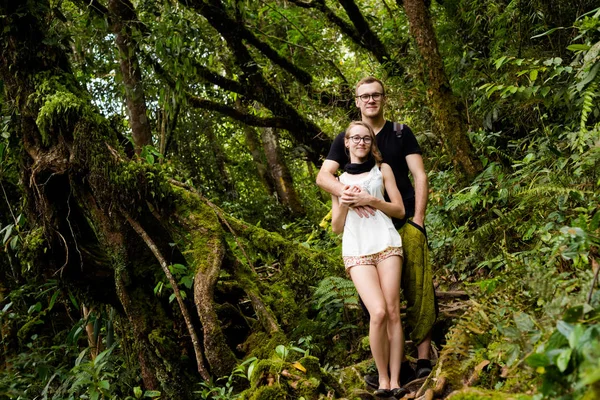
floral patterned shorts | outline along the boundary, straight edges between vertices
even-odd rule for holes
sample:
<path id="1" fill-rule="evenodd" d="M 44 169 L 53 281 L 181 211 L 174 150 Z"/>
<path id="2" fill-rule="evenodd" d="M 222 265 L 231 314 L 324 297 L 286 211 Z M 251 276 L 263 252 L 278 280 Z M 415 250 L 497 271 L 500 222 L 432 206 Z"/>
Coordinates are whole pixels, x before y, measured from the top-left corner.
<path id="1" fill-rule="evenodd" d="M 403 257 L 403 251 L 402 247 L 388 247 L 388 248 L 380 252 L 374 254 L 359 256 L 344 256 L 343 259 L 346 271 L 350 268 L 354 266 L 361 265 L 376 265 L 387 258 L 394 256 L 398 256 Z"/>

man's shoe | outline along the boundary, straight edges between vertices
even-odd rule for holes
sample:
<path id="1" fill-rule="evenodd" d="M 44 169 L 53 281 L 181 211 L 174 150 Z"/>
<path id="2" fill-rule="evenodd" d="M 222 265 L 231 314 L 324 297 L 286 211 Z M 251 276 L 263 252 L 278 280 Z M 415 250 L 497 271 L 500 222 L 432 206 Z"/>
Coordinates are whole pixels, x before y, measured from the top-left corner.
<path id="1" fill-rule="evenodd" d="M 418 359 L 417 361 L 416 376 L 417 379 L 421 378 L 426 377 L 431 373 L 432 369 L 430 360 L 426 359 Z"/>
<path id="2" fill-rule="evenodd" d="M 409 362 L 403 362 L 401 366 L 400 379 L 400 385 L 403 386 L 416 379 L 416 376 L 415 371 L 411 366 Z"/>
<path id="3" fill-rule="evenodd" d="M 370 374 L 364 376 L 364 380 L 367 385 L 374 389 L 377 389 L 379 386 L 379 378 L 377 374 Z"/>

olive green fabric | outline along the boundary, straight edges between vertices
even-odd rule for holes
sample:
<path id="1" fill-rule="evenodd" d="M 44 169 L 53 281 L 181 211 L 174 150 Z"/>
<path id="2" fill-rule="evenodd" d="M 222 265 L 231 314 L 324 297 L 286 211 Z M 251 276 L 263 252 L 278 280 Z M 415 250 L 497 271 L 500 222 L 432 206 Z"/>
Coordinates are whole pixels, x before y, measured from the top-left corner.
<path id="1" fill-rule="evenodd" d="M 401 285 L 404 299 L 406 299 L 408 307 L 406 317 L 403 321 L 404 332 L 414 343 L 419 344 L 424 340 L 434 325 L 437 315 L 437 307 L 433 282 L 433 275 L 426 235 L 423 229 L 409 220 L 399 231 L 402 241 L 404 256 Z"/>

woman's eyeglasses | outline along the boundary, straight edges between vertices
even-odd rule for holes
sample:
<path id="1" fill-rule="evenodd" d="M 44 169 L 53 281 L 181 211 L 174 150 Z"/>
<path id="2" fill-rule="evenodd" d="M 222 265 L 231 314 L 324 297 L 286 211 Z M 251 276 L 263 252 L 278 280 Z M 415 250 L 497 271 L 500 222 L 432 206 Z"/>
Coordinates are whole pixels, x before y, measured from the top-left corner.
<path id="1" fill-rule="evenodd" d="M 348 138 L 355 144 L 359 144 L 361 140 L 363 141 L 365 145 L 367 145 L 371 144 L 372 140 L 372 137 L 368 136 L 363 137 L 357 136 L 355 135 Z"/>

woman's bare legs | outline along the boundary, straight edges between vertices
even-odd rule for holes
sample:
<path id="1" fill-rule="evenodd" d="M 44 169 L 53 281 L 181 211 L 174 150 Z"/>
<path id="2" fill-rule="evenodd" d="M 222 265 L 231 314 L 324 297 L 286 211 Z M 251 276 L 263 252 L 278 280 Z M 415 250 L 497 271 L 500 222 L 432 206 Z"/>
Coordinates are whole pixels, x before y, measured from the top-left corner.
<path id="1" fill-rule="evenodd" d="M 395 388 L 400 387 L 400 370 L 401 362 L 404 356 L 404 338 L 402 326 L 400 318 L 400 287 L 402 258 L 398 256 L 392 256 L 381 261 L 377 266 L 380 285 L 386 305 L 387 319 L 387 331 L 389 342 L 389 353 L 390 387 Z"/>
<path id="2" fill-rule="evenodd" d="M 379 375 L 379 389 L 391 389 L 388 371 L 389 359 L 389 343 L 387 327 L 387 309 L 383 291 L 382 291 L 378 269 L 373 265 L 359 265 L 349 269 L 350 275 L 359 294 L 369 313 L 370 317 L 369 337 L 371 350 Z"/>

